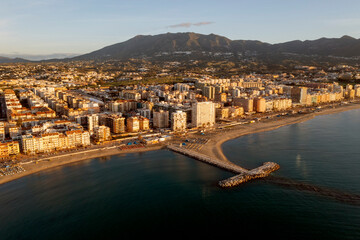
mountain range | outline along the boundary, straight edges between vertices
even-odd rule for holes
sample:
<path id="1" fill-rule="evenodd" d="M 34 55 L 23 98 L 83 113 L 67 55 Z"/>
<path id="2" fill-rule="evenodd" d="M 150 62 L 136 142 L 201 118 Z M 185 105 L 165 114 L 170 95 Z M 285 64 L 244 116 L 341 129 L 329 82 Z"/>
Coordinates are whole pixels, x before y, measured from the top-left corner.
<path id="1" fill-rule="evenodd" d="M 28 60 L 21 58 L 14 58 L 4 57 L 0 56 L 0 64 L 3 63 L 11 63 L 24 62 L 28 62 Z"/>
<path id="2" fill-rule="evenodd" d="M 268 43 L 255 40 L 231 40 L 223 36 L 212 34 L 207 35 L 189 32 L 183 33 L 168 33 L 156 35 L 139 35 L 123 42 L 114 44 L 86 54 L 74 57 L 61 59 L 62 61 L 75 60 L 105 60 L 114 59 L 125 60 L 131 58 L 169 58 L 173 59 L 185 57 L 190 59 L 205 58 L 212 58 L 218 56 L 228 57 L 251 56 L 257 56 L 257 58 L 269 60 L 280 57 L 283 59 L 290 58 L 294 56 L 301 56 L 309 58 L 329 58 L 342 59 L 346 58 L 360 60 L 360 40 L 346 35 L 340 38 L 322 38 L 315 40 L 310 40 L 302 41 L 298 40 L 275 44 Z M 0 62 L 15 62 L 28 61 L 24 59 L 13 59 L 1 57 Z"/>
<path id="3" fill-rule="evenodd" d="M 10 59 L 25 59 L 31 61 L 37 61 L 53 59 L 61 59 L 74 57 L 79 55 L 81 54 L 69 53 L 62 53 L 44 54 L 26 54 L 15 53 L 11 54 L 4 54 L 1 56 Z"/>

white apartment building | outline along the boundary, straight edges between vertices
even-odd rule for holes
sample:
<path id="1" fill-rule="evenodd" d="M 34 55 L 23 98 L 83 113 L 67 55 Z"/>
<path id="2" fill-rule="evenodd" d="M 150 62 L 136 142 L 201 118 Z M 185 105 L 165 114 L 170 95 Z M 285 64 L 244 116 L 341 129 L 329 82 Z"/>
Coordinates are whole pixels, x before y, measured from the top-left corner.
<path id="1" fill-rule="evenodd" d="M 74 148 L 80 146 L 85 146 L 90 145 L 90 137 L 89 132 L 78 130 L 73 131 L 67 131 L 65 135 L 61 133 L 51 133 L 43 134 L 40 136 L 36 137 L 32 135 L 25 135 L 21 136 L 20 144 L 22 152 L 28 154 L 44 152 L 49 152 L 71 148 Z"/>
<path id="2" fill-rule="evenodd" d="M 184 131 L 186 130 L 186 126 L 187 116 L 185 112 L 181 111 L 176 111 L 171 114 L 171 127 L 172 131 Z"/>
<path id="3" fill-rule="evenodd" d="M 206 102 L 197 102 L 193 103 L 192 108 L 192 126 L 195 127 L 210 127 L 214 125 L 215 123 L 215 116 L 216 118 L 215 109 L 215 103 L 208 101 Z"/>

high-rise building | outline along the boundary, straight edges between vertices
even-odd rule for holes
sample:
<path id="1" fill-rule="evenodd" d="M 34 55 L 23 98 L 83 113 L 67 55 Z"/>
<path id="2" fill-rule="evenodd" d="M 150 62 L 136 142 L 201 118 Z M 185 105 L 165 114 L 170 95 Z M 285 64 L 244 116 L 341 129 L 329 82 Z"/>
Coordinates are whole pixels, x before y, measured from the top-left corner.
<path id="1" fill-rule="evenodd" d="M 124 113 L 138 109 L 137 108 L 137 102 L 133 100 L 118 100 L 110 102 L 106 105 L 108 105 L 108 109 L 113 112 L 119 112 Z"/>
<path id="2" fill-rule="evenodd" d="M 94 139 L 99 142 L 102 142 L 107 141 L 111 139 L 110 130 L 110 128 L 106 126 L 99 126 L 95 128 L 94 129 Z"/>
<path id="3" fill-rule="evenodd" d="M 137 110 L 141 116 L 145 117 L 146 118 L 151 119 L 151 111 L 150 109 L 142 108 L 141 109 L 137 109 Z"/>
<path id="4" fill-rule="evenodd" d="M 75 121 L 80 124 L 87 130 L 89 131 L 92 136 L 93 132 L 94 128 L 95 128 L 99 126 L 99 116 L 96 114 L 91 114 L 89 115 L 81 116 L 77 116 L 75 117 Z"/>
<path id="5" fill-rule="evenodd" d="M 291 96 L 292 102 L 297 103 L 301 103 L 299 104 L 305 105 L 307 101 L 307 88 L 305 87 L 294 87 L 292 88 L 291 89 Z"/>
<path id="6" fill-rule="evenodd" d="M 139 118 L 139 128 L 141 131 L 145 131 L 149 130 L 149 119 L 141 116 Z"/>
<path id="7" fill-rule="evenodd" d="M 94 114 L 92 114 L 87 116 L 87 130 L 91 132 L 95 129 L 93 128 L 95 128 L 99 126 L 99 119 L 98 115 Z"/>
<path id="8" fill-rule="evenodd" d="M 136 117 L 129 117 L 126 122 L 127 124 L 127 131 L 130 132 L 138 132 L 140 130 L 140 126 L 139 119 Z"/>
<path id="9" fill-rule="evenodd" d="M 156 128 L 169 128 L 169 111 L 168 111 L 161 110 L 157 112 L 153 112 L 153 126 Z"/>
<path id="10" fill-rule="evenodd" d="M 238 106 L 243 107 L 244 111 L 247 112 L 252 112 L 253 110 L 253 99 L 249 98 L 234 98 L 233 101 L 235 106 Z"/>
<path id="11" fill-rule="evenodd" d="M 215 87 L 211 86 L 204 86 L 203 91 L 203 96 L 207 97 L 209 99 L 214 99 L 215 97 Z"/>
<path id="12" fill-rule="evenodd" d="M 254 105 L 254 111 L 261 113 L 264 113 L 266 110 L 266 100 L 264 98 L 258 97 L 259 98 L 255 98 L 253 103 Z"/>
<path id="13" fill-rule="evenodd" d="M 187 116 L 185 112 L 181 111 L 176 111 L 171 114 L 171 127 L 172 131 L 184 131 L 186 130 L 187 122 Z"/>
<path id="14" fill-rule="evenodd" d="M 106 116 L 105 121 L 105 125 L 110 128 L 111 132 L 116 133 L 121 133 L 125 132 L 125 118 L 114 114 L 115 115 Z"/>
<path id="15" fill-rule="evenodd" d="M 190 88 L 190 86 L 186 84 L 182 83 L 177 83 L 174 85 L 174 89 L 177 90 L 179 90 L 181 92 L 188 92 Z"/>
<path id="16" fill-rule="evenodd" d="M 209 102 L 197 102 L 193 103 L 192 108 L 192 126 L 195 127 L 210 127 L 214 125 L 215 123 L 215 115 L 216 117 L 215 110 L 215 104 L 212 102 L 207 101 Z"/>

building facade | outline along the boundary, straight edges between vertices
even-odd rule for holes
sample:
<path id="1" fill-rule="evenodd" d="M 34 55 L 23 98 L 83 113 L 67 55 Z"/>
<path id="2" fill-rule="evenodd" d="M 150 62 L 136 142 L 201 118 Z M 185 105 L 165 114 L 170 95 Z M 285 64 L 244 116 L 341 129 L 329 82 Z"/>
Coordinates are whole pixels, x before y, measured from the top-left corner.
<path id="1" fill-rule="evenodd" d="M 216 118 L 215 109 L 215 104 L 212 102 L 194 102 L 192 106 L 192 126 L 195 127 L 210 127 L 214 125 L 215 123 L 215 116 Z"/>
<path id="2" fill-rule="evenodd" d="M 155 112 L 153 114 L 153 127 L 156 128 L 169 128 L 169 111 L 159 110 L 161 111 Z"/>
<path id="3" fill-rule="evenodd" d="M 187 115 L 185 112 L 181 111 L 175 111 L 177 112 L 173 112 L 171 116 L 171 130 L 174 131 L 185 131 L 187 127 Z"/>
<path id="4" fill-rule="evenodd" d="M 140 123 L 138 118 L 136 117 L 131 117 L 127 118 L 127 122 L 126 120 L 127 125 L 126 127 L 128 132 L 138 132 L 140 129 Z"/>
<path id="5" fill-rule="evenodd" d="M 95 128 L 94 129 L 94 133 L 93 138 L 94 136 L 95 141 L 100 142 L 102 142 L 107 141 L 111 139 L 110 128 L 106 126 L 99 126 Z"/>

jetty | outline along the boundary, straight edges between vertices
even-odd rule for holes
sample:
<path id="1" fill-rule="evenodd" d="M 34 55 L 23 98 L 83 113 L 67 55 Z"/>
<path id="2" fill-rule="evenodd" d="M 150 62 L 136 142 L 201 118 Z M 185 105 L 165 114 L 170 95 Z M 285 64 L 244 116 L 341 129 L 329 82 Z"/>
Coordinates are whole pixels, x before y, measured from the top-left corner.
<path id="1" fill-rule="evenodd" d="M 225 161 L 210 157 L 204 154 L 191 150 L 181 147 L 174 145 L 168 145 L 167 148 L 173 151 L 198 160 L 217 167 L 231 172 L 237 174 L 236 176 L 220 181 L 218 182 L 219 186 L 224 188 L 236 186 L 247 181 L 258 178 L 262 178 L 268 176 L 272 172 L 280 168 L 280 166 L 273 162 L 266 162 L 261 166 L 257 168 L 250 170 L 246 169 L 231 162 Z"/>

